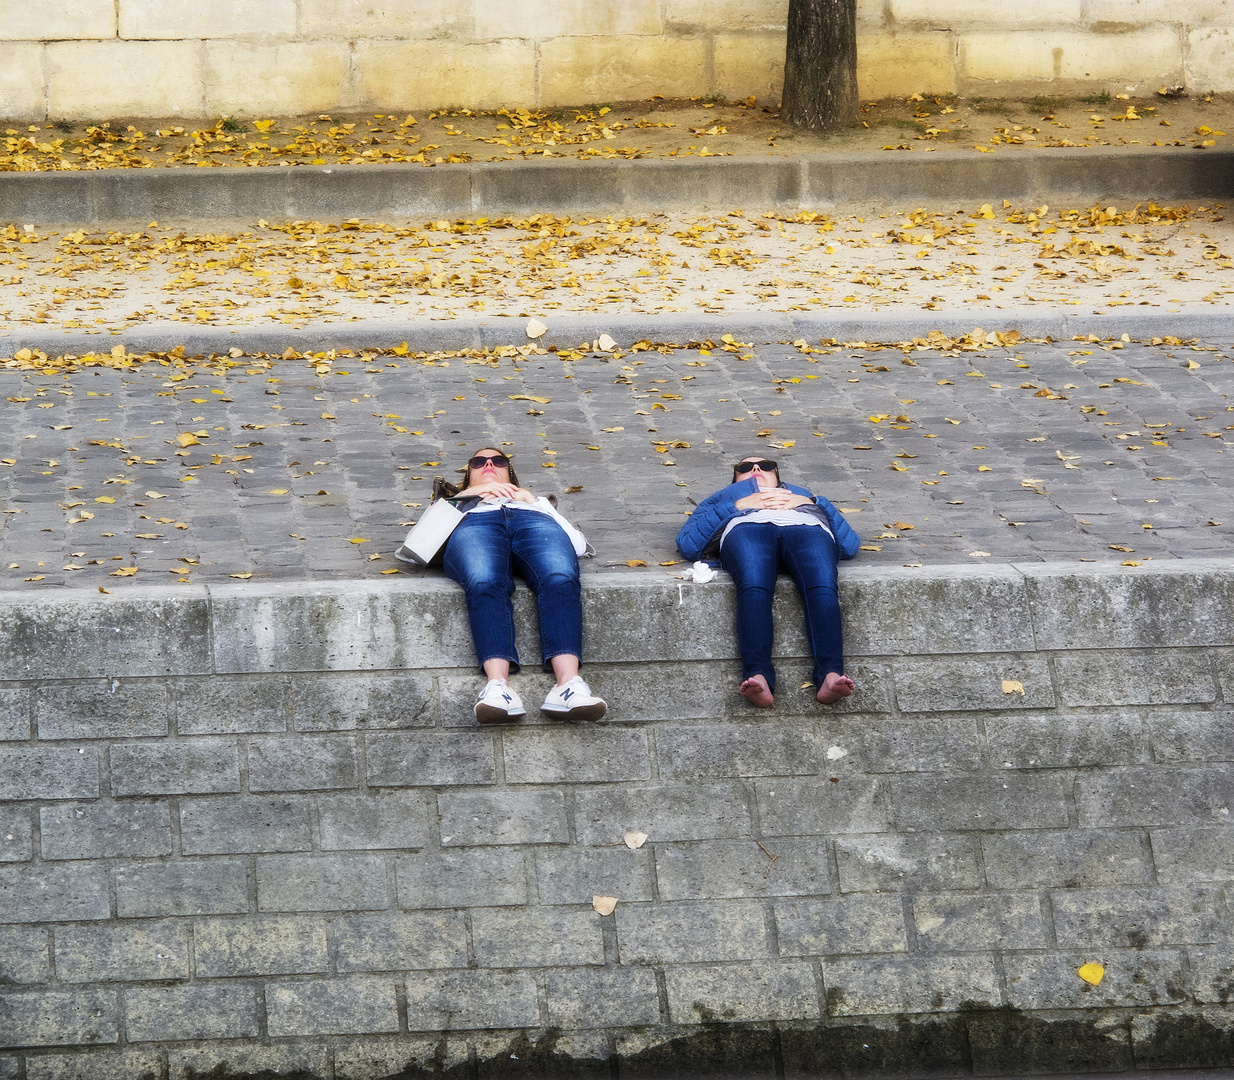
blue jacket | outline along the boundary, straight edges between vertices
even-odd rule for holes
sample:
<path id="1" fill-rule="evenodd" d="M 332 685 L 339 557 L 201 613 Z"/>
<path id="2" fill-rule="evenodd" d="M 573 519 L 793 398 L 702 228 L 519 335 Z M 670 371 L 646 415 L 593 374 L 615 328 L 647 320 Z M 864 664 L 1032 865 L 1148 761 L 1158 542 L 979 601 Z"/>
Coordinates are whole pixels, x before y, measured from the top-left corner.
<path id="1" fill-rule="evenodd" d="M 760 491 L 756 480 L 752 478 L 734 483 L 716 492 L 700 503 L 678 534 L 676 543 L 679 550 L 688 560 L 695 561 L 704 557 L 704 553 L 714 554 L 713 540 L 717 543 L 725 526 L 735 517 L 747 515 L 755 511 L 738 509 L 735 504 L 737 500 Z M 839 511 L 824 496 L 815 496 L 809 490 L 790 484 L 781 484 L 789 492 L 811 498 L 826 516 L 836 541 L 840 559 L 851 559 L 859 552 L 860 539 Z"/>

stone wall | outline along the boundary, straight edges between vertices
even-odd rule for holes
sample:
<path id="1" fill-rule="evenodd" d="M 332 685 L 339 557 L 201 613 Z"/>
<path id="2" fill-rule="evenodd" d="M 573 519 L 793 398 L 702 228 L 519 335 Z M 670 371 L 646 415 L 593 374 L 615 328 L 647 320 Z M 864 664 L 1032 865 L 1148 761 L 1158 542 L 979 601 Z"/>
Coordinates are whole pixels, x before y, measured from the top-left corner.
<path id="1" fill-rule="evenodd" d="M 776 98 L 781 89 L 787 0 L 205 0 L 0 0 L 0 116 L 21 119 L 295 114 L 340 109 L 418 110 L 453 105 L 476 107 L 573 105 L 666 95 Z M 1234 88 L 1234 4 L 1227 0 L 1038 0 L 857 0 L 860 92 L 871 99 L 920 91 L 997 94 L 1133 88 L 1150 93 L 1163 83 L 1223 91 Z"/>
<path id="2" fill-rule="evenodd" d="M 186 587 L 0 596 L 0 1047 L 0 1077 L 30 1080 L 174 1080 L 275 1071 L 328 1080 L 372 1080 L 388 1076 L 803 1077 L 850 1072 L 968 1075 L 1234 1065 L 1229 881 L 1234 877 L 1234 730 L 1225 697 L 1234 693 L 1234 563 L 1192 562 L 1129 570 L 1062 565 L 850 571 L 842 576 L 847 645 L 859 693 L 835 709 L 816 706 L 806 689 L 799 607 L 789 588 L 779 595 L 781 701 L 767 713 L 735 701 L 731 586 L 679 584 L 655 574 L 587 575 L 588 677 L 611 703 L 610 721 L 583 729 L 541 722 L 534 708 L 548 683 L 538 671 L 517 676 L 532 715 L 516 728 L 477 729 L 469 714 L 477 679 L 458 589 L 438 578 L 375 585 Z M 519 590 L 519 637 L 533 653 L 532 610 Z M 1106 969 L 1098 986 L 1076 974 L 1088 962 Z M 593 911 L 594 895 L 619 898 L 613 915 Z M 632 829 L 649 835 L 637 850 L 622 841 Z"/>

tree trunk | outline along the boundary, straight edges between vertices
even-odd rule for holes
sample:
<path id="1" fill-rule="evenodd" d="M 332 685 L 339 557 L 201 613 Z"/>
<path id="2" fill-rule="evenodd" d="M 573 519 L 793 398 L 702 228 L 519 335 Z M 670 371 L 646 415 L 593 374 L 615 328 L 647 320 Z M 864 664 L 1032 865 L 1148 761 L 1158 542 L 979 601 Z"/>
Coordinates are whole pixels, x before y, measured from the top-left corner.
<path id="1" fill-rule="evenodd" d="M 856 121 L 858 108 L 856 72 L 856 0 L 789 0 L 785 77 L 781 115 L 792 125 L 815 131 L 832 132 L 846 129 Z"/>

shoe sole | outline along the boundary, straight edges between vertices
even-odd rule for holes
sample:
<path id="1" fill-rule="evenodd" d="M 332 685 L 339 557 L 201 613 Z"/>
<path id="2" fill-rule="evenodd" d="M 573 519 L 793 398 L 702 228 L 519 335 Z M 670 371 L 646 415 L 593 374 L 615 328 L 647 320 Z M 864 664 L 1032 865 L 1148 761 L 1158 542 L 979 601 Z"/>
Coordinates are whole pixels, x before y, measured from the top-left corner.
<path id="1" fill-rule="evenodd" d="M 512 723 L 525 714 L 525 710 L 515 713 L 482 703 L 477 703 L 474 709 L 475 718 L 479 724 L 486 725 Z"/>
<path id="2" fill-rule="evenodd" d="M 597 722 L 606 715 L 607 707 L 606 703 L 600 702 L 594 705 L 580 706 L 566 710 L 558 710 L 541 707 L 541 713 L 554 719 L 563 720 L 573 723 L 582 723 Z"/>

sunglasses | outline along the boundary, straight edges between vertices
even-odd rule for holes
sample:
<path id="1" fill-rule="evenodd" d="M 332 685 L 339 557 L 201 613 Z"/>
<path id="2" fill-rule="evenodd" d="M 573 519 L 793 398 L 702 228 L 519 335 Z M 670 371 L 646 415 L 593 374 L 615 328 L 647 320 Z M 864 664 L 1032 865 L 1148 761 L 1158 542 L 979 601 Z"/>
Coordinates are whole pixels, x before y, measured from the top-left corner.
<path id="1" fill-rule="evenodd" d="M 764 460 L 744 461 L 740 462 L 735 465 L 735 475 L 743 475 L 750 472 L 756 468 L 765 473 L 778 471 L 778 466 L 776 461 L 763 459 Z"/>
<path id="2" fill-rule="evenodd" d="M 510 458 L 503 454 L 488 456 L 474 456 L 467 462 L 470 469 L 480 469 L 490 462 L 497 468 L 508 467 L 510 463 Z"/>

